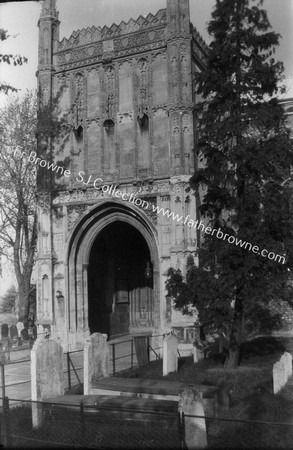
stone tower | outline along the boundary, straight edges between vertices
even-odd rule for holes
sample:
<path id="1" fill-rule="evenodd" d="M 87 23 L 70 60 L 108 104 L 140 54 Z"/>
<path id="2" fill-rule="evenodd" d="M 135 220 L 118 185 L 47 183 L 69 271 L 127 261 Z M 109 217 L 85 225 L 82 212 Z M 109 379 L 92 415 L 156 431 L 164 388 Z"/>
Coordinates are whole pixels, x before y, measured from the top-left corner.
<path id="1" fill-rule="evenodd" d="M 69 39 L 59 39 L 59 23 L 54 0 L 44 0 L 40 21 L 38 84 L 39 100 L 38 154 L 39 178 L 39 239 L 37 259 L 38 286 L 37 293 L 38 324 L 51 328 L 52 335 L 60 338 L 67 349 L 79 348 L 90 333 L 97 331 L 105 332 L 111 337 L 126 334 L 158 334 L 175 329 L 183 342 L 191 341 L 194 319 L 188 321 L 173 309 L 165 291 L 166 271 L 171 266 L 185 270 L 187 256 L 195 254 L 197 247 L 196 229 L 187 227 L 184 221 L 187 216 L 196 219 L 196 199 L 188 184 L 190 176 L 196 169 L 196 141 L 194 127 L 194 109 L 196 98 L 194 87 L 194 74 L 204 67 L 207 48 L 190 21 L 189 0 L 167 0 L 166 9 L 159 10 L 156 15 L 151 14 L 107 27 L 93 27 L 73 32 Z"/>

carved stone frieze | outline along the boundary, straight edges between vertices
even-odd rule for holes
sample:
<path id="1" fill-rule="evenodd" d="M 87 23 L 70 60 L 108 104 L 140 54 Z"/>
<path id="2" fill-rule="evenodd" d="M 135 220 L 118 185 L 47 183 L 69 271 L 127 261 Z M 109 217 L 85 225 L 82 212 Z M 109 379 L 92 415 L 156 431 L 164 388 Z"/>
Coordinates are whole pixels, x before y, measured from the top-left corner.
<path id="1" fill-rule="evenodd" d="M 120 39 L 115 39 L 114 43 L 114 47 L 115 51 L 119 51 L 128 48 L 136 47 L 142 45 L 161 40 L 163 36 L 164 32 L 164 28 L 161 29 L 132 35 L 126 38 L 127 37 Z"/>
<path id="2" fill-rule="evenodd" d="M 78 204 L 76 205 L 71 205 L 67 206 L 68 231 L 71 231 L 80 218 L 83 213 L 93 206 L 90 204 Z M 153 205 L 157 205 L 157 198 L 155 197 L 144 196 L 140 196 L 140 198 L 148 202 L 148 208 L 143 208 L 140 210 L 150 218 L 154 225 L 157 225 L 157 213 L 153 209 Z"/>
<path id="3" fill-rule="evenodd" d="M 83 202 L 87 202 L 94 201 L 98 199 L 109 199 L 113 198 L 106 193 L 104 193 L 100 190 L 92 188 L 87 189 L 75 189 L 71 192 L 65 191 L 61 192 L 54 198 L 53 203 L 55 205 L 60 205 L 76 203 Z M 121 191 L 131 194 L 132 193 L 137 196 L 147 196 L 151 194 L 160 194 L 167 195 L 170 189 L 169 182 L 165 181 L 153 183 L 149 183 L 148 181 L 143 181 L 138 185 L 117 185 Z"/>
<path id="4" fill-rule="evenodd" d="M 39 193 L 37 202 L 39 207 L 46 211 L 50 209 L 51 203 L 51 198 L 50 194 L 40 194 Z"/>
<path id="5" fill-rule="evenodd" d="M 86 205 L 82 204 L 84 205 L 76 205 L 68 206 L 67 209 L 68 227 L 68 231 L 71 231 L 73 228 L 75 224 L 79 219 L 82 214 L 88 209 L 89 209 L 90 205 Z"/>
<path id="6" fill-rule="evenodd" d="M 115 52 L 115 56 L 118 57 L 122 57 L 126 56 L 131 55 L 134 53 L 139 53 L 146 52 L 152 50 L 160 49 L 166 47 L 166 42 L 164 41 L 158 41 L 156 42 L 150 43 L 143 45 Z"/>
<path id="7" fill-rule="evenodd" d="M 150 218 L 154 225 L 157 225 L 158 220 L 158 216 L 156 212 L 154 211 L 153 210 L 153 206 L 156 206 L 157 204 L 157 198 L 155 197 L 144 197 L 143 199 L 147 201 L 148 203 L 149 204 L 147 209 L 143 209 L 144 213 Z"/>
<path id="8" fill-rule="evenodd" d="M 96 44 L 98 45 L 86 47 L 57 54 L 57 63 L 58 65 L 62 65 L 70 63 L 76 61 L 83 60 L 90 57 L 91 58 L 94 56 L 101 56 L 103 52 L 103 49 L 102 44 Z"/>
<path id="9" fill-rule="evenodd" d="M 111 62 L 115 56 L 115 58 L 126 57 L 135 53 L 139 53 L 146 52 L 152 50 L 158 50 L 166 47 L 166 41 L 159 41 L 150 43 L 143 45 L 125 49 L 126 50 L 115 51 L 117 52 L 111 52 L 111 57 L 108 61 L 106 54 L 101 53 L 95 56 L 90 58 L 86 58 L 86 53 L 83 53 L 83 59 L 78 60 L 70 62 L 63 62 L 61 61 L 67 61 L 61 58 L 60 61 L 62 62 L 58 62 L 59 69 L 60 71 L 76 69 L 97 63 L 104 63 Z"/>
<path id="10" fill-rule="evenodd" d="M 76 69 L 101 62 L 101 57 L 99 56 L 96 57 L 83 59 L 82 61 L 78 61 L 66 64 L 60 64 L 59 66 L 62 74 L 64 70 L 71 70 Z M 55 72 L 58 73 L 58 70 Z"/>
<path id="11" fill-rule="evenodd" d="M 151 108 L 153 112 L 154 116 L 161 110 L 165 110 L 167 114 L 168 105 L 166 104 L 158 104 L 156 105 Z"/>

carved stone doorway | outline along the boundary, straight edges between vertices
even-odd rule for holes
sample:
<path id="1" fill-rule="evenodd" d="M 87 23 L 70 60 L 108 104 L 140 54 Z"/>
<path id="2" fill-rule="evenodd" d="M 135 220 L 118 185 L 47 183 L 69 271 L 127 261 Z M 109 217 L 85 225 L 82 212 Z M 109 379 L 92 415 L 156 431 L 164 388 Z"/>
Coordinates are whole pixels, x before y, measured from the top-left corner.
<path id="1" fill-rule="evenodd" d="M 97 332 L 107 333 L 110 338 L 128 334 L 132 328 L 145 327 L 152 327 L 153 305 L 153 283 L 150 250 L 142 234 L 134 227 L 124 221 L 114 221 L 101 230 L 93 243 L 90 254 L 88 272 L 88 318 L 90 333 Z"/>

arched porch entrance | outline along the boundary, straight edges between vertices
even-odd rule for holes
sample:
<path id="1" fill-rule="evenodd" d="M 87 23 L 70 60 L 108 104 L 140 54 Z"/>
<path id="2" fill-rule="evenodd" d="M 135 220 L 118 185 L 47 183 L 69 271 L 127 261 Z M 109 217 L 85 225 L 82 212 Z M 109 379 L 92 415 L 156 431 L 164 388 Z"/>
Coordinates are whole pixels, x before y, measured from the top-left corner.
<path id="1" fill-rule="evenodd" d="M 135 334 L 147 334 L 160 329 L 160 272 L 156 229 L 148 217 L 141 213 L 137 207 L 113 200 L 102 202 L 87 212 L 79 221 L 72 232 L 68 245 L 67 265 L 68 271 L 68 294 L 66 298 L 66 307 L 65 326 L 75 339 L 81 341 L 90 333 L 97 332 L 105 332 L 112 337 L 126 333 Z"/>
<path id="2" fill-rule="evenodd" d="M 88 270 L 88 288 L 89 328 L 91 333 L 96 332 L 106 333 L 111 338 L 120 336 L 124 334 L 128 334 L 130 325 L 135 326 L 141 325 L 151 327 L 152 323 L 153 301 L 153 287 L 152 266 L 150 253 L 147 243 L 139 231 L 129 224 L 122 221 L 115 221 L 104 228 L 98 235 L 91 249 Z"/>

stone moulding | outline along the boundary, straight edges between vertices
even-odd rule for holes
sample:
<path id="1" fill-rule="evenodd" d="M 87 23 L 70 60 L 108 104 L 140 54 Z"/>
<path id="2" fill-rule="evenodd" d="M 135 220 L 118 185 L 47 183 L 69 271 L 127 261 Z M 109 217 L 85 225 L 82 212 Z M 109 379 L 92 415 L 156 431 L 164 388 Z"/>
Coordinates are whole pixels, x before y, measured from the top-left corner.
<path id="1" fill-rule="evenodd" d="M 56 66 L 59 67 L 63 70 L 74 69 L 78 66 L 82 66 L 104 62 L 106 53 L 104 52 L 101 44 L 96 44 L 83 47 L 75 50 L 71 50 L 55 53 L 56 62 Z M 158 49 L 166 47 L 166 42 L 162 39 L 164 30 L 162 28 L 156 32 L 155 38 L 151 39 L 149 36 L 150 33 L 144 33 L 132 35 L 126 48 L 122 45 L 121 40 L 114 41 L 114 49 L 110 52 L 111 56 L 110 59 L 119 58 L 141 52 Z"/>

